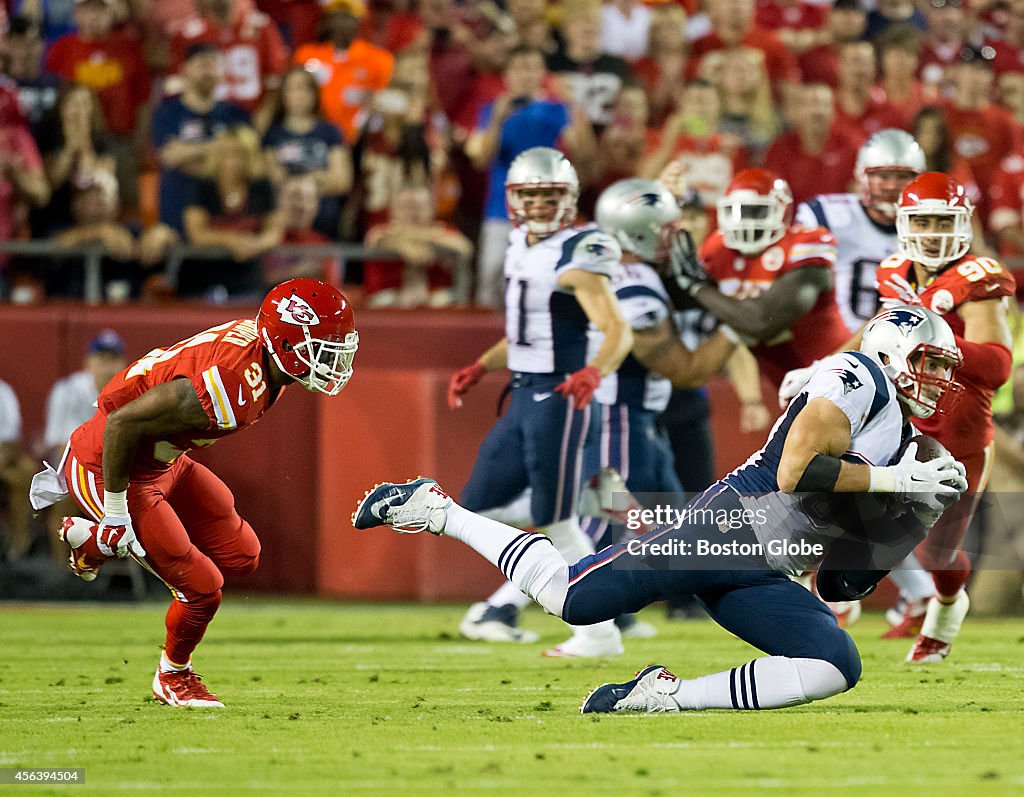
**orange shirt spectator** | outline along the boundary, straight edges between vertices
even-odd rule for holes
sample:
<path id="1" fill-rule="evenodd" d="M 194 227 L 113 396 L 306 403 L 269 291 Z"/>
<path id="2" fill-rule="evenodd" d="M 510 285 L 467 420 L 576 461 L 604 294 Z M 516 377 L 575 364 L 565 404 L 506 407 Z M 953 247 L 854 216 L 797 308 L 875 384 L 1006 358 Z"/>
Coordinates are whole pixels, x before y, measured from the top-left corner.
<path id="1" fill-rule="evenodd" d="M 304 66 L 315 75 L 321 88 L 321 102 L 324 115 L 341 128 L 350 144 L 355 141 L 369 101 L 374 93 L 388 85 L 394 68 L 394 59 L 391 53 L 364 40 L 356 37 L 359 21 L 366 13 L 362 0 L 332 0 L 325 8 L 324 23 L 327 39 L 324 43 L 302 45 L 295 54 L 294 63 Z"/>

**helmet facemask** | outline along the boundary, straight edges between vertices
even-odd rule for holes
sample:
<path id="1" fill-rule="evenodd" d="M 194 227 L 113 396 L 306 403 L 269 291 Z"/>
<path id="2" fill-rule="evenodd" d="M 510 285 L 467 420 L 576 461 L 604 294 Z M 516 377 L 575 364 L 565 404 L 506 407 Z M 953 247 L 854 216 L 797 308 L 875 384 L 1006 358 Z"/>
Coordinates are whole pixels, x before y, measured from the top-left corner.
<path id="1" fill-rule="evenodd" d="M 881 216 L 890 224 L 894 223 L 897 214 L 899 199 L 903 189 L 919 172 L 895 166 L 887 167 L 883 166 L 864 170 L 859 177 L 860 198 L 863 204 Z"/>
<path id="2" fill-rule="evenodd" d="M 751 190 L 734 190 L 717 201 L 717 220 L 726 246 L 745 255 L 752 256 L 760 253 L 784 237 L 787 227 L 785 219 L 786 205 L 775 196 L 763 195 Z"/>
<path id="3" fill-rule="evenodd" d="M 883 365 L 894 383 L 900 399 L 908 408 L 911 414 L 919 418 L 928 418 L 935 414 L 945 415 L 952 411 L 964 387 L 953 379 L 955 371 L 963 363 L 959 350 L 951 351 L 942 347 L 928 344 L 918 344 L 905 359 L 893 358 Z"/>
<path id="4" fill-rule="evenodd" d="M 310 335 L 308 327 L 303 327 L 304 340 L 293 347 L 292 354 L 309 369 L 304 375 L 293 375 L 296 381 L 312 392 L 318 392 L 330 396 L 337 395 L 345 386 L 352 376 L 354 357 L 358 347 L 358 332 L 349 332 L 342 341 L 337 335 L 331 335 L 326 338 L 315 338 Z"/>
<path id="5" fill-rule="evenodd" d="M 896 216 L 897 235 L 901 252 L 913 261 L 921 263 L 928 271 L 935 271 L 967 254 L 973 239 L 970 208 L 961 206 L 949 206 L 945 201 L 925 199 L 913 206 L 899 207 Z M 932 228 L 936 231 L 923 231 L 918 220 L 925 217 L 933 218 Z M 951 223 L 942 221 L 951 218 Z"/>
<path id="6" fill-rule="evenodd" d="M 572 224 L 576 216 L 576 205 L 579 192 L 567 183 L 554 183 L 532 182 L 527 184 L 509 184 L 506 188 L 506 200 L 510 217 L 516 225 L 525 225 L 528 231 L 535 235 L 544 237 L 549 236 Z M 531 218 L 530 212 L 539 204 L 552 212 L 539 218 Z M 555 201 L 552 191 L 559 191 Z M 533 195 L 524 197 L 526 193 Z"/>

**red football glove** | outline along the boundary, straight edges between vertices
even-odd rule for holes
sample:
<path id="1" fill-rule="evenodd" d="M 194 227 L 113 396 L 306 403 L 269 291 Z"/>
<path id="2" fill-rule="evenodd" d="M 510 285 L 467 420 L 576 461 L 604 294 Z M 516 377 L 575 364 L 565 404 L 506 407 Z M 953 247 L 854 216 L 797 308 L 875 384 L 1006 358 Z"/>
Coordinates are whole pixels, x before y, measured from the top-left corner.
<path id="1" fill-rule="evenodd" d="M 448 392 L 448 404 L 450 409 L 456 409 L 462 406 L 462 396 L 488 372 L 480 362 L 476 362 L 460 370 L 453 375 L 450 381 Z"/>
<path id="2" fill-rule="evenodd" d="M 555 387 L 556 391 L 572 401 L 574 409 L 583 409 L 591 402 L 594 393 L 598 387 L 603 377 L 599 369 L 593 366 L 587 366 L 567 376 L 564 382 Z"/>

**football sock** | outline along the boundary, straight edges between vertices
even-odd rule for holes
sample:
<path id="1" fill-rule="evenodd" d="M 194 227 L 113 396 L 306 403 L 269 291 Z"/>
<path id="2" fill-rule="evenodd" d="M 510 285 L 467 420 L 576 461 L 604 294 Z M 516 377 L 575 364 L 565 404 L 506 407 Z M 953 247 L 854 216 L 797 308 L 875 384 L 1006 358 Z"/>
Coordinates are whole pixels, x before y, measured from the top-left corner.
<path id="1" fill-rule="evenodd" d="M 161 655 L 159 668 L 161 672 L 169 673 L 172 672 L 181 672 L 191 668 L 191 662 L 190 660 L 185 663 L 180 665 L 176 664 L 166 657 L 166 651 L 162 651 Z"/>
<path id="2" fill-rule="evenodd" d="M 164 648 L 167 659 L 172 662 L 189 662 L 192 653 L 201 640 L 221 601 L 221 590 L 217 592 L 192 598 L 187 603 L 176 599 L 172 602 L 165 617 L 166 635 Z"/>
<path id="3" fill-rule="evenodd" d="M 567 520 L 554 523 L 544 528 L 553 543 L 566 562 L 572 564 L 589 555 L 594 553 L 594 542 L 582 530 L 576 516 Z M 600 623 L 584 626 L 571 625 L 574 635 L 602 637 L 617 637 L 621 634 L 612 619 Z"/>
<path id="4" fill-rule="evenodd" d="M 966 584 L 971 572 L 970 559 L 964 551 L 959 550 L 951 563 L 946 567 L 950 569 L 934 570 L 931 574 L 934 580 L 935 588 L 941 601 L 951 603 Z"/>
<path id="5" fill-rule="evenodd" d="M 769 709 L 798 705 L 832 696 L 848 689 L 847 681 L 838 668 L 825 660 L 774 656 L 754 660 L 740 667 L 690 680 L 679 679 L 673 690 L 666 683 L 667 693 L 681 710 L 724 709 Z"/>
<path id="6" fill-rule="evenodd" d="M 920 601 L 931 597 L 935 592 L 935 582 L 931 574 L 922 568 L 915 555 L 911 553 L 903 562 L 890 572 L 889 576 L 899 589 L 901 594 L 907 599 L 913 601 Z"/>
<path id="7" fill-rule="evenodd" d="M 524 608 L 532 602 L 530 597 L 526 595 L 515 585 L 507 581 L 487 599 L 488 606 L 499 607 L 511 604 L 520 610 Z"/>
<path id="8" fill-rule="evenodd" d="M 564 603 L 568 582 L 568 565 L 546 535 L 522 531 L 480 516 L 452 502 L 447 511 L 445 534 L 468 545 L 501 570 L 506 577 L 521 591 L 540 603 L 548 612 L 560 616 Z"/>

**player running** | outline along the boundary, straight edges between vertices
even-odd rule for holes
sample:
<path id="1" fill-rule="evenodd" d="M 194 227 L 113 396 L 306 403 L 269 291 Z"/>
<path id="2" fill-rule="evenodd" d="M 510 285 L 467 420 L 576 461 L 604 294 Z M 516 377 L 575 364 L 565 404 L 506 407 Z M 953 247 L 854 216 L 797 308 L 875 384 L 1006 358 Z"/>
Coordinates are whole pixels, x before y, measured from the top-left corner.
<path id="1" fill-rule="evenodd" d="M 883 305 L 914 303 L 943 315 L 953 330 L 965 362 L 958 375 L 965 392 L 955 414 L 921 417 L 914 421 L 916 428 L 938 439 L 966 467 L 969 494 L 943 515 L 926 541 L 914 551 L 919 562 L 935 579 L 936 595 L 930 598 L 919 635 L 906 660 L 923 664 L 945 659 L 970 607 L 964 587 L 970 572 L 970 560 L 960 547 L 978 499 L 987 481 L 991 467 L 993 432 L 991 402 L 994 393 L 1009 377 L 1011 366 L 1011 337 L 1007 321 L 1007 300 L 1016 291 L 1013 277 L 995 259 L 971 256 L 973 206 L 963 186 L 944 173 L 928 172 L 919 176 L 904 189 L 896 215 L 900 251 L 883 262 L 878 269 L 879 292 Z M 810 368 L 788 374 L 779 398 L 787 398 L 799 390 Z M 858 332 L 848 345 L 859 343 Z"/>
<path id="2" fill-rule="evenodd" d="M 880 313 L 866 328 L 860 349 L 828 357 L 771 431 L 765 446 L 741 466 L 689 503 L 678 522 L 570 564 L 541 535 L 525 532 L 476 515 L 453 502 L 432 479 L 378 486 L 368 492 L 352 517 L 356 529 L 390 525 L 400 531 L 445 534 L 472 546 L 547 610 L 571 623 L 593 623 L 672 597 L 696 594 L 720 625 L 770 655 L 729 670 L 684 681 L 657 664 L 644 669 L 631 681 L 598 687 L 583 704 L 583 713 L 620 711 L 663 712 L 711 708 L 754 709 L 780 708 L 826 698 L 854 687 L 862 670 L 856 647 L 823 602 L 789 577 L 818 565 L 820 590 L 827 600 L 862 598 L 922 538 L 941 512 L 967 488 L 962 466 L 947 452 L 920 463 L 908 418 L 940 412 L 960 359 L 953 333 L 941 317 L 920 307 L 900 307 Z M 857 513 L 873 506 L 880 511 L 861 520 Z M 884 501 L 851 494 L 885 493 Z"/>
<path id="3" fill-rule="evenodd" d="M 312 392 L 334 396 L 350 381 L 358 340 L 352 310 L 344 294 L 329 285 L 312 279 L 294 279 L 276 286 L 265 298 L 256 317 L 223 323 L 165 349 L 155 349 L 115 376 L 100 393 L 96 414 L 74 432 L 59 469 L 48 467 L 33 480 L 32 503 L 39 510 L 71 492 L 90 518 L 65 518 L 60 535 L 72 547 L 71 570 L 89 582 L 108 558 L 130 556 L 164 581 L 175 597 L 166 615 L 166 638 L 152 686 L 156 699 L 171 706 L 223 707 L 192 669 L 191 657 L 218 608 L 225 576 L 244 576 L 257 569 L 261 546 L 252 527 L 238 515 L 230 489 L 209 470 L 188 456 L 189 449 L 206 447 L 257 422 L 278 400 L 286 386 L 296 382 Z"/>

